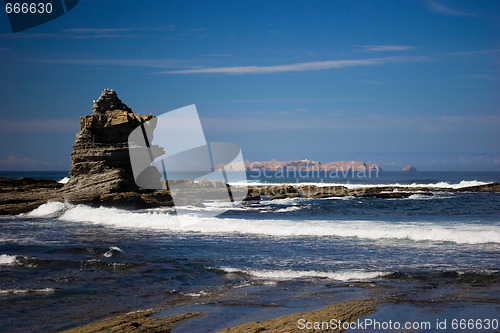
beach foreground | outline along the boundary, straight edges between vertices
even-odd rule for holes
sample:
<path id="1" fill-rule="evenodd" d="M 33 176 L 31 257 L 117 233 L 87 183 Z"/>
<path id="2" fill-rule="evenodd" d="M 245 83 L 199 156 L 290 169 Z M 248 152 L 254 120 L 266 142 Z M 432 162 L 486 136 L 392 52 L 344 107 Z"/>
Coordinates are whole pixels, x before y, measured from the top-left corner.
<path id="1" fill-rule="evenodd" d="M 357 300 L 329 306 L 318 310 L 293 314 L 272 319 L 261 322 L 250 322 L 234 327 L 221 330 L 220 333 L 267 332 L 301 332 L 305 329 L 300 329 L 297 321 L 301 319 L 305 322 L 321 322 L 328 318 L 335 318 L 340 322 L 351 322 L 355 321 L 363 316 L 375 311 L 378 302 L 374 300 Z M 164 318 L 151 316 L 160 309 L 153 310 L 141 310 L 115 316 L 93 323 L 80 327 L 64 331 L 64 333 L 77 333 L 112 332 L 170 332 L 179 324 L 184 321 L 203 315 L 204 314 L 199 312 L 193 313 L 187 313 Z M 323 331 L 336 332 L 343 332 L 343 329 L 326 329 Z M 210 331 L 210 327 L 207 327 L 207 331 Z"/>
<path id="2" fill-rule="evenodd" d="M 230 323 L 239 322 L 244 318 L 267 318 L 270 314 L 281 312 L 268 304 L 268 314 L 250 311 L 249 315 L 241 315 L 242 311 L 249 310 L 242 303 L 224 304 L 224 299 L 229 297 L 235 301 L 234 292 L 193 299 L 178 299 L 161 308 L 138 310 L 112 316 L 86 325 L 63 331 L 67 333 L 126 332 L 212 332 L 227 333 L 290 332 L 409 332 L 454 332 L 458 331 L 477 332 L 496 332 L 498 328 L 498 315 L 499 299 L 488 295 L 498 293 L 498 278 L 484 280 L 477 276 L 474 280 L 464 281 L 450 288 L 443 283 L 433 282 L 426 287 L 407 281 L 415 289 L 382 283 L 352 284 L 349 290 L 329 291 L 288 295 L 291 298 L 300 298 L 318 301 L 320 305 L 323 301 L 353 297 L 354 299 L 334 302 L 333 304 L 308 311 L 299 311 L 288 308 L 283 311 L 293 313 L 261 320 L 251 320 L 234 326 Z M 231 315 L 240 312 L 240 318 L 235 320 Z M 311 305 L 304 301 L 304 308 L 310 309 Z M 189 309 L 199 309 L 195 312 L 182 312 Z M 360 293 L 354 291 L 360 288 L 366 290 Z M 253 296 L 248 293 L 242 293 L 248 298 Z M 216 309 L 222 305 L 225 309 L 221 311 Z M 235 312 L 239 306 L 243 309 Z"/>

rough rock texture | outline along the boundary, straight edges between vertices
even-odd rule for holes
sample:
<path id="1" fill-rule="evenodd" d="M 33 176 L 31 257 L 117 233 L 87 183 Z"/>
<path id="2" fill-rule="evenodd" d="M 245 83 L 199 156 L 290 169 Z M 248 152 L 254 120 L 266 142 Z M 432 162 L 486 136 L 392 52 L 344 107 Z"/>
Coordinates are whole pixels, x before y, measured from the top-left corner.
<path id="1" fill-rule="evenodd" d="M 132 113 L 131 109 L 121 102 L 114 91 L 105 89 L 95 103 L 93 109 L 93 114 L 79 118 L 81 131 L 77 134 L 71 155 L 72 166 L 70 173 L 70 179 L 63 189 L 68 195 L 69 199 L 131 191 L 135 192 L 139 190 L 134 180 L 128 149 L 128 135 L 142 123 L 146 126 L 154 126 L 156 118 L 151 115 L 142 116 Z"/>
<path id="2" fill-rule="evenodd" d="M 57 198 L 59 195 L 59 189 L 64 185 L 51 180 L 38 180 L 26 177 L 25 178 L 15 179 L 0 178 L 0 215 L 14 215 L 28 212 L 47 202 L 49 200 Z"/>
<path id="3" fill-rule="evenodd" d="M 450 188 L 428 187 L 421 187 L 417 186 L 413 187 L 383 186 L 366 187 L 351 189 L 341 186 L 291 185 L 257 186 L 249 187 L 248 192 L 247 201 L 259 201 L 263 197 L 268 197 L 272 200 L 278 199 L 302 197 L 303 198 L 312 198 L 317 199 L 322 198 L 350 196 L 357 197 L 372 197 L 388 199 L 401 198 L 406 198 L 414 194 L 433 196 L 433 192 L 500 192 L 500 183 L 491 183 L 487 184 L 455 189 Z"/>
<path id="4" fill-rule="evenodd" d="M 86 333 L 109 332 L 125 333 L 156 332 L 171 332 L 176 326 L 182 322 L 203 315 L 200 312 L 180 314 L 169 317 L 155 317 L 152 315 L 160 309 L 151 309 L 147 310 L 132 311 L 128 313 L 116 315 L 96 322 L 64 331 L 64 333 Z"/>
<path id="5" fill-rule="evenodd" d="M 491 192 L 496 193 L 500 192 L 500 183 L 495 183 L 480 185 L 456 189 L 444 188 L 383 186 L 352 189 L 341 186 L 290 185 L 260 186 L 249 187 L 246 201 L 260 201 L 264 196 L 273 199 L 277 199 L 301 197 L 306 198 L 321 198 L 351 196 L 356 197 L 373 197 L 386 199 L 405 198 L 413 194 L 426 195 L 431 195 L 435 192 L 453 192 L 458 194 L 462 192 Z M 62 184 L 48 180 L 36 180 L 29 178 L 24 178 L 16 180 L 0 178 L 0 215 L 24 213 L 34 209 L 50 200 L 61 201 L 68 199 L 67 193 L 60 190 Z M 76 195 L 68 200 L 74 203 L 82 203 L 95 206 L 103 206 L 138 209 L 143 208 L 151 208 L 174 205 L 169 191 L 156 191 L 139 189 L 134 191 L 85 195 Z M 224 184 L 216 182 L 200 181 L 197 187 L 214 191 L 211 195 L 219 193 Z M 190 198 L 186 195 L 190 205 L 198 205 L 197 198 Z"/>
<path id="6" fill-rule="evenodd" d="M 250 322 L 234 327 L 219 331 L 219 333 L 256 333 L 260 332 L 279 333 L 326 332 L 340 333 L 345 331 L 341 327 L 337 329 L 328 325 L 321 327 L 321 323 L 335 318 L 340 323 L 349 323 L 354 322 L 360 318 L 376 311 L 379 302 L 376 300 L 367 300 L 358 300 L 341 303 L 329 306 L 318 310 L 307 312 L 297 313 L 267 320 L 259 322 Z M 306 327 L 299 327 L 298 322 L 301 318 L 304 323 L 319 323 L 317 327 L 312 326 L 312 329 L 303 329 Z"/>
<path id="7" fill-rule="evenodd" d="M 409 165 L 405 166 L 402 170 L 402 171 L 409 172 L 414 172 L 418 170 L 413 166 Z"/>
<path id="8" fill-rule="evenodd" d="M 115 91 L 111 89 L 105 89 L 101 95 L 94 103 L 92 110 L 93 114 L 100 115 L 108 113 L 111 113 L 115 111 L 124 111 L 131 114 L 132 110 L 119 99 Z"/>

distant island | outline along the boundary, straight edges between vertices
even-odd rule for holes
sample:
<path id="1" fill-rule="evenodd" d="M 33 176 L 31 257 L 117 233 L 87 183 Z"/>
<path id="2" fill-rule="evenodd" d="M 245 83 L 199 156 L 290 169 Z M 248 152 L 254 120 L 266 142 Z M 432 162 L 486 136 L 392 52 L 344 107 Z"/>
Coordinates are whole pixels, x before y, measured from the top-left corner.
<path id="1" fill-rule="evenodd" d="M 404 167 L 401 171 L 410 172 L 416 172 L 417 170 L 414 166 L 410 165 L 408 165 Z"/>
<path id="2" fill-rule="evenodd" d="M 289 161 L 246 161 L 244 166 L 246 171 L 260 171 L 264 170 L 269 171 L 273 171 L 294 170 L 307 172 L 308 171 L 345 171 L 343 172 L 352 171 L 358 172 L 369 171 L 382 171 L 382 167 L 375 163 L 356 161 L 343 161 L 323 162 L 313 161 L 306 159 L 301 160 Z M 243 168 L 240 166 L 239 171 Z"/>

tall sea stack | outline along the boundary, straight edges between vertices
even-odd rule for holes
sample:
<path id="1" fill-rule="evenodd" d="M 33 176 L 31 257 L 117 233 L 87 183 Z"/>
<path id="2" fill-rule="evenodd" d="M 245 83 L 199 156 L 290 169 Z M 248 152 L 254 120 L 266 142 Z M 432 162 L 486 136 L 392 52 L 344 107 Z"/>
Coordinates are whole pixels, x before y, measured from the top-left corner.
<path id="1" fill-rule="evenodd" d="M 129 134 L 142 123 L 146 126 L 154 126 L 156 122 L 156 117 L 149 115 L 134 114 L 131 109 L 119 99 L 115 91 L 106 88 L 94 103 L 91 114 L 80 118 L 80 132 L 77 133 L 71 156 L 72 167 L 70 173 L 70 179 L 63 189 L 68 195 L 70 199 L 85 197 L 98 197 L 105 194 L 128 192 L 137 192 L 138 188 L 134 180 L 129 156 L 128 143 Z"/>

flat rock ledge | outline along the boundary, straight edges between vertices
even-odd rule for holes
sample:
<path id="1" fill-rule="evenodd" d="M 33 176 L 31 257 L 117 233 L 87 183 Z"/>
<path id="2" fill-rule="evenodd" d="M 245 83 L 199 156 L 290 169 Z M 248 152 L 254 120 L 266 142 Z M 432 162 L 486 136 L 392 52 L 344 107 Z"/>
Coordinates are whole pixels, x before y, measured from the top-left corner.
<path id="1" fill-rule="evenodd" d="M 153 315 L 161 309 L 149 309 L 147 310 L 139 310 L 113 316 L 79 327 L 74 328 L 61 332 L 64 333 L 95 333 L 102 332 L 131 333 L 170 332 L 179 324 L 184 321 L 203 315 L 203 313 L 198 312 L 181 314 L 169 317 L 154 317 Z"/>
<path id="2" fill-rule="evenodd" d="M 315 199 L 350 196 L 355 197 L 372 197 L 390 199 L 406 198 L 414 194 L 427 195 L 431 196 L 438 192 L 450 192 L 454 193 L 467 192 L 500 192 L 500 183 L 489 183 L 491 184 L 480 185 L 455 189 L 451 188 L 427 187 L 379 186 L 367 187 L 352 189 L 342 186 L 327 186 L 305 185 L 287 185 L 261 186 L 249 187 L 249 193 L 246 200 L 260 200 L 264 197 L 270 200 L 292 198 L 311 198 Z"/>

